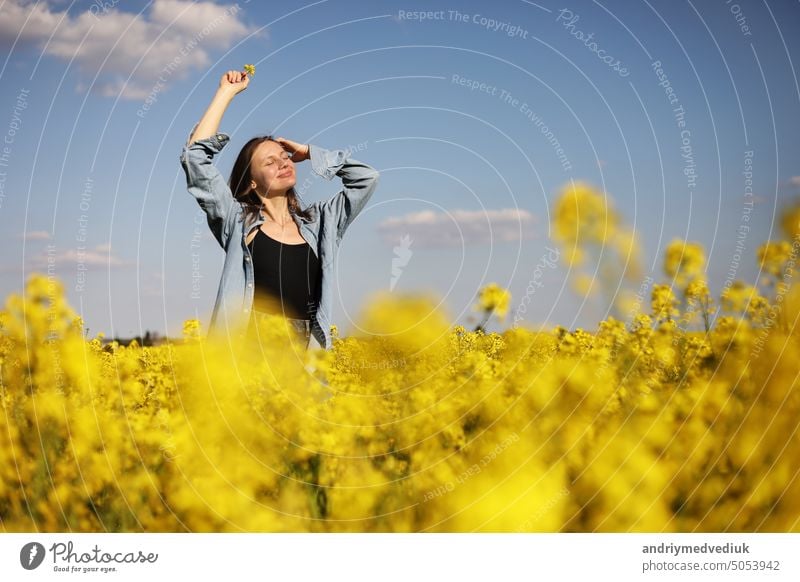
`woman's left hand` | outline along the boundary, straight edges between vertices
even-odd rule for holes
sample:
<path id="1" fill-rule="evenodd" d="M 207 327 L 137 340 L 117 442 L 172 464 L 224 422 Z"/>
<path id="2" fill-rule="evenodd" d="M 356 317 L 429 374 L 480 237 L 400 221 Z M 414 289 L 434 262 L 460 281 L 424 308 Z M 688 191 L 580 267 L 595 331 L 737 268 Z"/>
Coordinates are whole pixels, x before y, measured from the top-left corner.
<path id="1" fill-rule="evenodd" d="M 291 160 L 294 162 L 301 162 L 310 158 L 310 148 L 308 144 L 303 144 L 279 137 L 275 137 L 276 141 L 287 151 L 292 154 Z"/>

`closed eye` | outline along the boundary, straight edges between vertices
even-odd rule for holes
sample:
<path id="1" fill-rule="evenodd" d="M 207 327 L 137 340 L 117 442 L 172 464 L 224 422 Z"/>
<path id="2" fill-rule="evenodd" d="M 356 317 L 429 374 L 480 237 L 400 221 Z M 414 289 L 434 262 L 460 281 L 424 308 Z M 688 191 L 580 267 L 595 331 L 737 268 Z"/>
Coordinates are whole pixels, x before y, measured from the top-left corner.
<path id="1" fill-rule="evenodd" d="M 278 159 L 273 156 L 270 156 L 265 159 L 265 165 L 271 165 Z M 281 159 L 286 160 L 290 159 L 291 155 L 287 152 L 285 152 L 281 155 Z"/>

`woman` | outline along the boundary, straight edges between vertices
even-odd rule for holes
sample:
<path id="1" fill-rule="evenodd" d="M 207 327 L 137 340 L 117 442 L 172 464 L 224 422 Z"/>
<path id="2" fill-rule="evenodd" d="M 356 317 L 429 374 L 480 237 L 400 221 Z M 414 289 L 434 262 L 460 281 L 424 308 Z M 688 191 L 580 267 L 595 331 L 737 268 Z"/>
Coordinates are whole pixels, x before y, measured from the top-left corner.
<path id="1" fill-rule="evenodd" d="M 325 350 L 331 348 L 330 321 L 334 267 L 338 247 L 347 228 L 364 207 L 375 190 L 379 174 L 374 168 L 351 158 L 346 150 L 328 150 L 313 144 L 302 144 L 279 137 L 265 136 L 253 138 L 244 145 L 238 155 L 227 184 L 212 161 L 228 142 L 229 136 L 218 131 L 223 114 L 234 97 L 249 86 L 249 78 L 245 72 L 229 71 L 222 76 L 215 95 L 200 121 L 196 124 L 179 157 L 187 179 L 187 187 L 206 214 L 209 227 L 225 253 L 225 260 L 209 328 L 209 336 L 242 331 L 247 324 L 253 325 L 262 313 L 281 313 L 304 335 L 306 348 L 311 334 Z M 331 198 L 302 208 L 294 187 L 296 180 L 294 164 L 310 159 L 312 171 L 328 180 L 338 175 L 342 180 L 343 189 Z"/>

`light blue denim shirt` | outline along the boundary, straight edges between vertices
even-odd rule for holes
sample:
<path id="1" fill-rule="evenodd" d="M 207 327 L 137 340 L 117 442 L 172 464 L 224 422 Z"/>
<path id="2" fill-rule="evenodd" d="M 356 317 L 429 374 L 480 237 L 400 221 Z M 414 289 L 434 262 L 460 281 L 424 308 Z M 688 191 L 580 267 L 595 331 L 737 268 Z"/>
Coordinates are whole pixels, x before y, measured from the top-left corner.
<path id="1" fill-rule="evenodd" d="M 234 198 L 226 181 L 213 163 L 214 157 L 229 141 L 229 135 L 222 132 L 189 144 L 194 128 L 181 152 L 180 161 L 186 175 L 188 190 L 205 212 L 210 229 L 225 253 L 224 264 L 209 327 L 209 337 L 229 334 L 236 326 L 245 325 L 251 314 L 254 296 L 254 273 L 252 256 L 245 242 L 248 234 L 264 222 L 263 214 L 250 224 L 244 225 L 244 206 Z M 321 271 L 316 308 L 312 310 L 311 333 L 321 346 L 328 350 L 332 345 L 330 326 L 333 288 L 334 264 L 340 242 L 348 227 L 365 206 L 376 188 L 379 172 L 370 166 L 349 157 L 348 151 L 339 149 L 329 150 L 313 144 L 308 144 L 312 171 L 330 181 L 335 176 L 342 177 L 343 189 L 328 200 L 315 202 L 307 206 L 311 220 L 306 220 L 292 213 L 301 235 L 317 255 L 321 265 Z"/>

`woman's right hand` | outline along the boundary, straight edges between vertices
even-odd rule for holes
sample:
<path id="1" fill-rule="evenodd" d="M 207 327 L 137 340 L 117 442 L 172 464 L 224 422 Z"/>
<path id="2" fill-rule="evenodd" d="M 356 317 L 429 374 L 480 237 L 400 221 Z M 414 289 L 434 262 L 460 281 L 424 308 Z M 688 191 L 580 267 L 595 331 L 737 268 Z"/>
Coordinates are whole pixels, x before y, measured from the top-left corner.
<path id="1" fill-rule="evenodd" d="M 219 90 L 228 93 L 232 96 L 237 94 L 246 89 L 250 80 L 246 72 L 233 70 L 228 70 L 221 78 L 219 85 Z"/>

